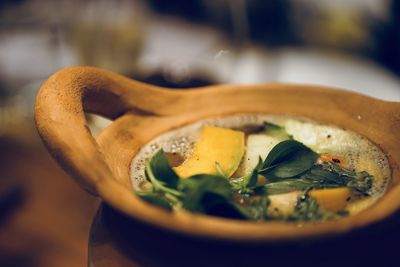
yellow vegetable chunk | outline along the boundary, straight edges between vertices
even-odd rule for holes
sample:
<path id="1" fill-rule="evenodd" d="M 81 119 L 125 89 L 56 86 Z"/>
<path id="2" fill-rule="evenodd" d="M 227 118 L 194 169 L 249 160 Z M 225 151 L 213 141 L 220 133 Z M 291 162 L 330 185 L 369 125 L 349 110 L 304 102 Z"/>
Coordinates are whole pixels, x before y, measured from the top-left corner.
<path id="1" fill-rule="evenodd" d="M 244 138 L 245 136 L 243 132 L 229 129 L 210 126 L 205 126 L 201 132 L 200 137 L 193 150 L 193 154 L 179 166 L 174 168 L 174 170 L 180 178 L 185 178 L 197 174 L 217 174 L 216 163 L 220 165 L 222 170 L 227 177 L 229 177 L 235 172 L 239 165 L 243 156 L 245 147 Z"/>
<path id="2" fill-rule="evenodd" d="M 312 190 L 309 192 L 309 196 L 315 199 L 321 208 L 332 212 L 337 212 L 344 209 L 346 206 L 351 196 L 351 190 L 348 188 L 333 188 L 329 189 L 320 189 Z"/>

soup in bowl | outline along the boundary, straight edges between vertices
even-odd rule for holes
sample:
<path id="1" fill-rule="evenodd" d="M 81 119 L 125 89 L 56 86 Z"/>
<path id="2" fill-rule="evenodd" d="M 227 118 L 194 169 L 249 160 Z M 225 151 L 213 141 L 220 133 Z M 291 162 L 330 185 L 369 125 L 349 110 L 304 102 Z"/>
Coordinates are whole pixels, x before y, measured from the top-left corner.
<path id="1" fill-rule="evenodd" d="M 210 240 L 259 244 L 285 240 L 295 240 L 309 238 L 323 238 L 351 232 L 384 222 L 396 214 L 400 207 L 399 165 L 400 159 L 400 141 L 397 134 L 400 130 L 400 105 L 341 90 L 316 86 L 276 84 L 258 85 L 220 85 L 193 90 L 175 91 L 147 85 L 107 71 L 89 67 L 74 67 L 61 70 L 47 80 L 37 96 L 35 118 L 39 133 L 50 152 L 81 186 L 139 225 L 138 231 L 145 226 L 175 235 Z M 91 112 L 111 118 L 115 121 L 94 139 L 87 127 L 84 112 Z"/>
<path id="2" fill-rule="evenodd" d="M 380 148 L 358 134 L 330 125 L 321 124 L 308 120 L 284 116 L 257 114 L 239 114 L 226 117 L 205 119 L 160 135 L 142 147 L 133 160 L 130 169 L 131 182 L 138 196 L 144 200 L 170 211 L 178 211 L 182 209 L 195 213 L 238 219 L 260 221 L 271 220 L 294 221 L 298 222 L 334 220 L 342 217 L 356 214 L 368 208 L 382 196 L 390 180 L 391 172 L 387 158 Z"/>

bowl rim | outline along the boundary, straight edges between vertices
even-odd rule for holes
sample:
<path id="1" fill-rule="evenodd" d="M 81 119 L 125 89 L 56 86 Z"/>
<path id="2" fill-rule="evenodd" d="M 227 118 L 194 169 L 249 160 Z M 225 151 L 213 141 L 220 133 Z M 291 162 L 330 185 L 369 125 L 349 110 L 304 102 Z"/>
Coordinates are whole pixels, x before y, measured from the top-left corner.
<path id="1" fill-rule="evenodd" d="M 91 193 L 100 197 L 113 207 L 135 220 L 172 232 L 201 238 L 247 242 L 267 242 L 322 237 L 342 234 L 384 220 L 400 208 L 400 140 L 396 135 L 400 130 L 400 103 L 384 101 L 356 93 L 324 86 L 291 84 L 227 85 L 218 85 L 190 90 L 173 91 L 141 83 L 111 72 L 91 67 L 71 67 L 62 70 L 50 77 L 42 86 L 36 98 L 35 109 L 35 120 L 39 134 L 48 150 L 59 163 L 80 185 Z M 131 160 L 140 147 L 157 135 L 177 127 L 208 117 L 232 113 L 263 113 L 305 117 L 318 122 L 331 124 L 353 131 L 367 138 L 382 149 L 388 158 L 392 173 L 391 182 L 387 191 L 373 206 L 358 214 L 334 221 L 319 223 L 307 223 L 300 226 L 286 222 L 246 222 L 201 215 L 197 215 L 182 211 L 170 213 L 143 201 L 132 192 L 129 175 Z M 94 139 L 87 126 L 84 112 L 93 112 L 116 120 Z"/>
<path id="2" fill-rule="evenodd" d="M 181 234 L 210 239 L 220 239 L 245 242 L 271 242 L 312 238 L 318 238 L 348 233 L 348 232 L 382 220 L 400 208 L 400 201 L 395 201 L 396 195 L 400 195 L 400 185 L 384 194 L 374 205 L 361 213 L 333 221 L 322 222 L 312 222 L 302 223 L 266 221 L 260 222 L 234 220 L 192 213 L 182 210 L 170 213 L 143 201 L 139 200 L 140 204 L 135 202 L 136 207 L 129 207 L 112 198 L 106 198 L 106 201 L 114 207 L 132 218 L 166 230 Z M 128 114 L 116 120 L 97 138 L 100 146 L 108 147 L 107 141 L 118 137 L 109 137 L 117 133 L 131 119 L 132 114 Z M 354 96 L 384 103 L 391 103 L 366 96 L 333 88 L 328 88 L 342 97 Z M 187 116 L 184 116 L 185 123 L 177 119 L 171 130 L 198 121 L 198 117 L 187 120 Z M 320 93 L 320 87 L 304 85 L 300 87 L 307 87 L 305 94 L 315 93 L 315 89 Z M 257 86 L 272 88 L 284 86 L 297 87 L 301 85 L 270 84 Z M 219 113 L 217 116 L 222 116 L 243 113 L 244 112 L 233 112 L 228 111 L 227 113 Z M 140 148 L 135 148 L 130 158 L 129 166 L 132 159 Z M 159 133 L 155 134 L 153 138 L 168 131 L 161 130 Z M 142 145 L 153 139 L 150 138 L 142 140 Z M 154 124 L 156 121 L 152 117 L 149 123 Z M 381 208 L 381 201 L 385 202 L 384 209 Z M 151 126 L 144 122 L 143 127 Z M 216 117 L 211 115 L 202 118 Z M 327 90 L 326 86 L 321 90 Z M 165 120 L 170 118 L 161 118 Z M 392 161 L 390 165 L 392 169 Z"/>

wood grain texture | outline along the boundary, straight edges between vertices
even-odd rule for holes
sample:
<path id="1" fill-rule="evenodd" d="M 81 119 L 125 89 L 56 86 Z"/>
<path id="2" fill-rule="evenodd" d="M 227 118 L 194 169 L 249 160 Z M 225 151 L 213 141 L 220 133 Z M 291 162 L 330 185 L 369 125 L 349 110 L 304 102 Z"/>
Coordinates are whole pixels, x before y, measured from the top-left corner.
<path id="1" fill-rule="evenodd" d="M 278 84 L 252 85 L 222 85 L 192 90 L 180 91 L 167 90 L 137 82 L 110 72 L 90 67 L 73 67 L 64 69 L 56 73 L 45 82 L 37 96 L 35 115 L 38 130 L 47 148 L 63 167 L 88 191 L 99 196 L 112 207 L 136 221 L 176 233 L 208 239 L 238 241 L 246 243 L 263 243 L 281 240 L 305 238 L 316 238 L 332 235 L 342 234 L 383 220 L 396 212 L 400 206 L 400 140 L 397 135 L 400 130 L 400 104 L 382 101 L 358 94 L 317 86 Z M 385 196 L 372 207 L 360 214 L 332 222 L 306 224 L 300 228 L 294 224 L 283 222 L 244 222 L 192 214 L 183 211 L 170 213 L 143 202 L 133 194 L 129 179 L 129 166 L 133 157 L 144 144 L 160 134 L 203 118 L 249 112 L 289 115 L 305 117 L 324 123 L 333 124 L 358 133 L 368 138 L 382 149 L 388 157 L 393 171 L 392 181 Z M 84 115 L 85 110 L 116 119 L 113 123 L 102 132 L 96 141 L 91 135 L 87 127 Z"/>

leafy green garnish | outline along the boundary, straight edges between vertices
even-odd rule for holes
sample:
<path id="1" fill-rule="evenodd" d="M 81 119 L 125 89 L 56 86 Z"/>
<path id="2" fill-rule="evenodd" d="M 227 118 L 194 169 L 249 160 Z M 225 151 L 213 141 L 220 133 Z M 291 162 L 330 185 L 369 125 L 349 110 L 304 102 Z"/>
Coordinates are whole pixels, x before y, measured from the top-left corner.
<path id="1" fill-rule="evenodd" d="M 145 170 L 149 170 L 152 172 L 153 176 L 157 178 L 157 180 L 161 182 L 165 185 L 171 188 L 177 188 L 178 182 L 179 182 L 179 178 L 175 172 L 174 172 L 170 166 L 167 158 L 164 152 L 161 148 L 150 160 L 148 164 L 150 166 Z"/>
<path id="2" fill-rule="evenodd" d="M 269 153 L 267 157 L 263 163 L 263 169 L 273 166 L 282 162 L 293 156 L 293 154 L 297 153 L 299 151 L 304 151 L 311 150 L 303 144 L 297 141 L 293 140 L 286 140 L 277 144 Z"/>
<path id="3" fill-rule="evenodd" d="M 217 172 L 219 167 L 220 176 L 203 174 L 191 176 L 183 180 L 178 180 L 176 184 L 176 188 L 172 188 L 175 184 L 175 176 L 172 169 L 169 165 L 163 150 L 159 150 L 146 165 L 145 171 L 147 179 L 152 183 L 153 192 L 140 192 L 136 194 L 146 201 L 168 210 L 172 210 L 172 205 L 180 206 L 192 212 L 238 219 L 262 219 L 266 211 L 267 196 L 263 196 L 250 207 L 244 207 L 234 202 L 232 196 L 234 191 L 226 178 L 222 177 L 222 169 L 216 164 Z M 252 174 L 242 177 L 243 187 L 250 186 L 254 186 L 257 181 L 257 172 L 255 169 Z"/>
<path id="4" fill-rule="evenodd" d="M 146 178 L 152 183 L 154 192 L 160 192 L 158 193 L 168 194 L 172 196 L 177 197 L 181 196 L 181 193 L 175 188 L 170 187 L 165 181 L 166 180 L 164 176 L 164 174 L 161 170 L 163 169 L 165 170 L 167 169 L 162 160 L 158 161 L 153 161 L 154 158 L 161 157 L 165 157 L 164 152 L 160 149 L 161 153 L 158 153 L 146 164 L 145 169 Z M 170 171 L 168 171 L 164 173 L 167 175 L 168 175 Z M 178 186 L 177 185 L 177 184 L 172 183 L 172 185 Z M 169 167 L 172 172 L 173 170 Z M 162 164 L 157 164 L 157 163 L 161 163 Z"/>
<path id="5" fill-rule="evenodd" d="M 373 177 L 366 172 L 356 172 L 342 168 L 341 167 L 331 163 L 325 163 L 312 166 L 308 171 L 295 178 L 287 179 L 275 182 L 269 183 L 264 186 L 267 193 L 271 195 L 284 193 L 301 190 L 302 191 L 308 188 L 327 188 L 348 187 L 356 191 L 365 195 L 369 195 L 371 192 L 373 181 Z"/>
<path id="6" fill-rule="evenodd" d="M 374 177 L 367 172 L 365 171 L 361 171 L 363 172 L 359 172 L 355 173 L 354 179 L 352 179 L 348 181 L 347 186 L 365 195 L 371 195 L 372 187 L 374 179 Z"/>
<path id="7" fill-rule="evenodd" d="M 203 174 L 199 174 L 187 178 L 181 181 L 179 185 L 179 189 L 183 194 L 182 200 L 183 208 L 196 213 L 203 213 L 207 211 L 206 207 L 211 204 L 207 202 L 207 195 L 212 194 L 217 196 L 225 200 L 230 199 L 232 193 L 230 185 L 227 179 L 220 176 Z"/>
<path id="8" fill-rule="evenodd" d="M 307 173 L 303 175 L 303 178 L 310 180 L 318 181 L 323 184 L 329 184 L 333 185 L 349 187 L 354 190 L 365 195 L 370 195 L 371 193 L 374 177 L 366 172 L 365 171 L 359 172 L 343 168 L 338 165 L 329 162 L 320 165 L 316 165 Z"/>
<path id="9" fill-rule="evenodd" d="M 204 204 L 205 213 L 209 215 L 219 216 L 221 217 L 237 219 L 253 219 L 252 213 L 246 208 L 237 204 L 230 200 L 225 199 L 220 196 L 210 193 L 205 195 L 203 200 Z"/>
<path id="10" fill-rule="evenodd" d="M 233 191 L 227 179 L 220 176 L 201 174 L 199 175 L 195 175 L 185 179 L 179 185 L 179 189 L 183 192 L 182 205 L 185 209 L 195 213 L 202 213 L 229 218 L 242 219 L 253 219 L 251 211 L 235 203 L 232 198 Z"/>
<path id="11" fill-rule="evenodd" d="M 158 206 L 167 210 L 172 210 L 172 205 L 180 206 L 180 198 L 182 193 L 177 190 L 177 186 L 179 181 L 179 177 L 175 173 L 170 166 L 166 157 L 163 150 L 161 149 L 146 163 L 145 168 L 145 173 L 146 177 L 152 184 L 152 191 L 148 192 L 137 192 L 138 196 L 147 202 Z"/>
<path id="12" fill-rule="evenodd" d="M 207 210 L 207 214 L 220 216 L 232 218 L 242 219 L 261 220 L 268 218 L 268 214 L 267 210 L 269 202 L 269 197 L 265 194 L 252 195 L 251 199 L 249 196 L 245 197 L 247 205 L 241 205 L 232 200 L 228 201 L 223 201 L 219 203 L 214 204 L 211 208 Z M 237 197 L 244 197 L 241 194 Z"/>
<path id="13" fill-rule="evenodd" d="M 314 164 L 319 155 L 303 144 L 297 141 L 293 140 L 286 140 L 279 143 L 272 149 L 263 163 L 262 169 L 258 172 L 268 178 L 271 181 L 277 181 L 283 178 L 289 178 L 294 177 L 303 173 L 311 168 Z"/>

